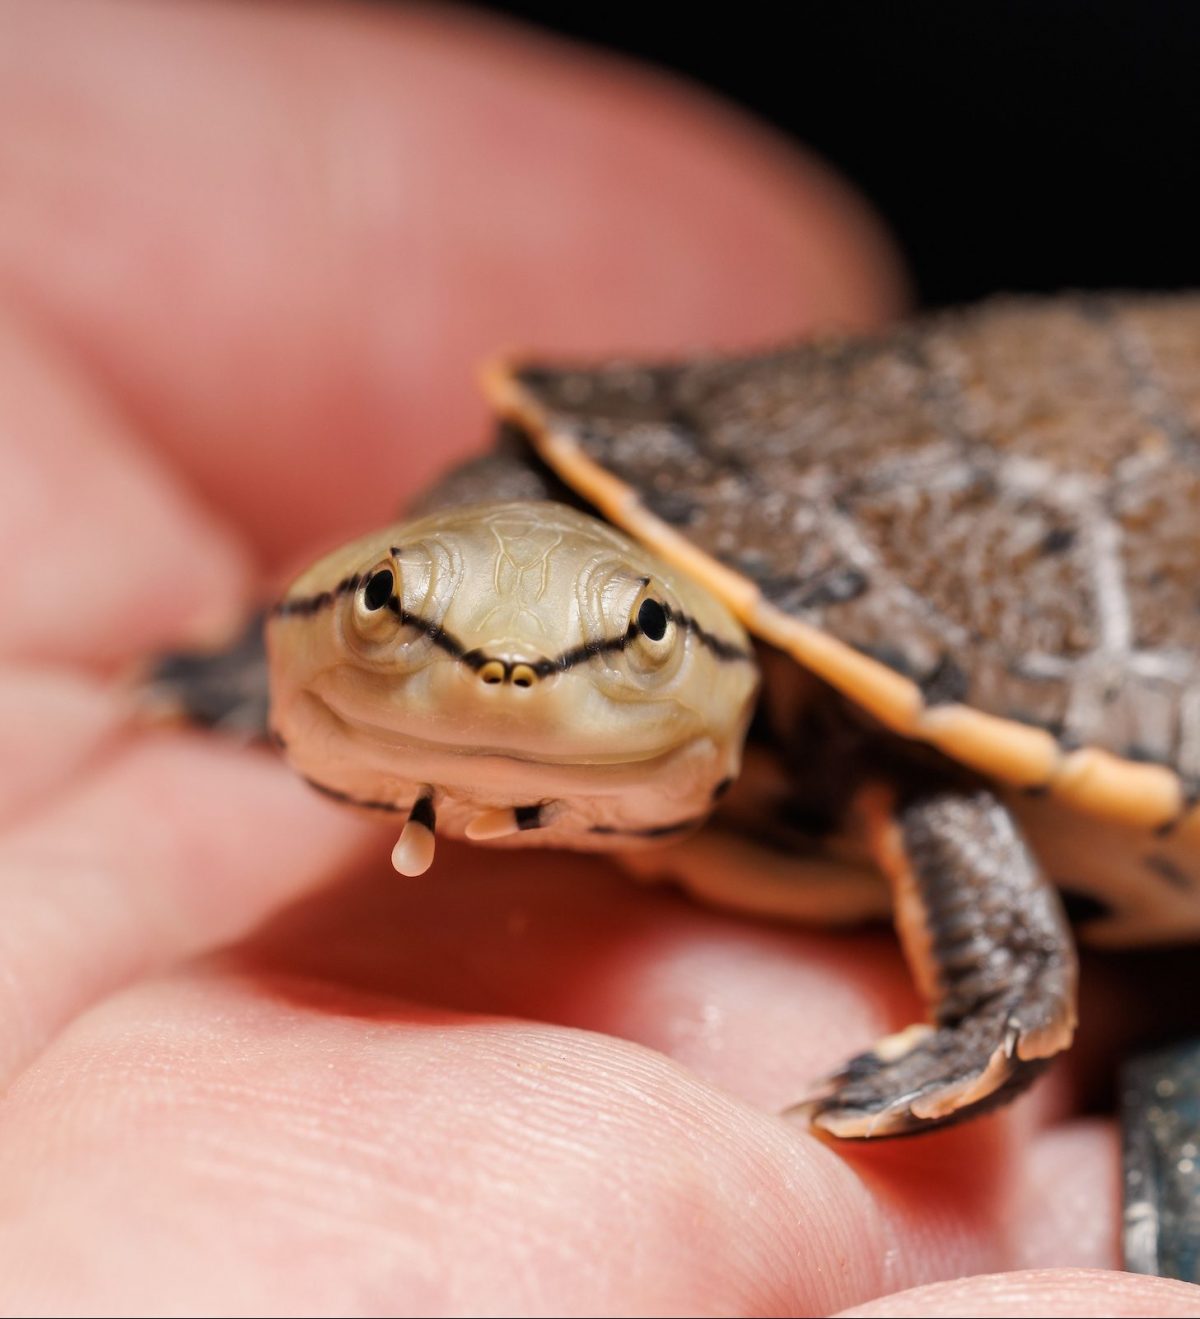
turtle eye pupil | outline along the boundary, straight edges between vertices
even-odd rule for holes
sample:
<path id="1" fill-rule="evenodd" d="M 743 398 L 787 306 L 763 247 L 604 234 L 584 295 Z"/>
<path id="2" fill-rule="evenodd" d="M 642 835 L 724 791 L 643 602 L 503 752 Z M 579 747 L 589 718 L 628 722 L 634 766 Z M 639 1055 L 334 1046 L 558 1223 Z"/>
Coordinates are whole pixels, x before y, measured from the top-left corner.
<path id="1" fill-rule="evenodd" d="M 666 633 L 668 618 L 666 611 L 661 603 L 652 599 L 646 599 L 641 603 L 637 616 L 637 625 L 640 632 L 654 642 L 661 640 Z"/>
<path id="2" fill-rule="evenodd" d="M 364 606 L 369 610 L 376 611 L 382 608 L 391 600 L 394 584 L 394 577 L 392 572 L 386 568 L 372 574 L 365 586 L 363 593 Z"/>

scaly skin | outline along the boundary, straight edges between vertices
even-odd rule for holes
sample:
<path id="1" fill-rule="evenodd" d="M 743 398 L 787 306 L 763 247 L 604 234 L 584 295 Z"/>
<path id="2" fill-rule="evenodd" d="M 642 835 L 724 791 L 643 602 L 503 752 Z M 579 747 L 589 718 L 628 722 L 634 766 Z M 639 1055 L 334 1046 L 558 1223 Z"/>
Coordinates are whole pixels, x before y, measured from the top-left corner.
<path id="1" fill-rule="evenodd" d="M 402 873 L 419 874 L 432 862 L 433 832 L 483 841 L 610 851 L 683 836 L 700 825 L 736 775 L 758 685 L 757 666 L 746 634 L 721 602 L 617 531 L 564 505 L 543 502 L 477 505 L 440 511 L 359 539 L 323 559 L 295 580 L 268 618 L 272 736 L 301 775 L 326 794 L 350 804 L 411 817 L 393 859 Z"/>

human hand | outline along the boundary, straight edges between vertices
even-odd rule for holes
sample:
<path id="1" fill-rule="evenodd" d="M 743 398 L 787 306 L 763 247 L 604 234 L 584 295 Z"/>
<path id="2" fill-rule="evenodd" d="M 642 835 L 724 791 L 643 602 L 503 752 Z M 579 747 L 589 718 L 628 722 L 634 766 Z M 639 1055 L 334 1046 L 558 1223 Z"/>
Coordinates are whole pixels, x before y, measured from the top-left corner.
<path id="1" fill-rule="evenodd" d="M 0 1065 L 9 1084 L 0 1129 L 0 1298 L 12 1313 L 826 1312 L 934 1279 L 1014 1268 L 1116 1266 L 1116 1148 L 1109 1124 L 1074 1117 L 1068 1067 L 1004 1114 L 914 1142 L 834 1150 L 773 1115 L 814 1077 L 917 1010 L 891 939 L 787 931 L 704 911 L 669 893 L 639 890 L 600 860 L 443 847 L 425 879 L 400 882 L 386 862 L 391 838 L 329 806 L 268 757 L 194 734 L 130 732 L 117 678 L 139 656 L 226 628 L 276 567 L 393 513 L 428 477 L 479 440 L 484 417 L 469 375 L 475 361 L 508 345 L 564 354 L 745 346 L 822 324 L 869 325 L 895 312 L 902 295 L 890 252 L 859 204 L 821 168 L 697 96 L 631 69 L 452 12 L 9 1 L 0 10 L 0 490 L 5 571 L 0 581 Z M 1101 1271 L 969 1280 L 863 1307 L 866 1313 L 1200 1313 L 1194 1289 Z"/>

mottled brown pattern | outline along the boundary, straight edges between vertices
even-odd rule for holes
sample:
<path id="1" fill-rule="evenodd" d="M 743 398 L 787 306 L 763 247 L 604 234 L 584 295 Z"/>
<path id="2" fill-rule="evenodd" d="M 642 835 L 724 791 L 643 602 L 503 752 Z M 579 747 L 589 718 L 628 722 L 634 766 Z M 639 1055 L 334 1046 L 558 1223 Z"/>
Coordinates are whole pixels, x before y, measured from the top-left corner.
<path id="1" fill-rule="evenodd" d="M 1119 339 L 1112 326 L 1111 304 L 1099 298 L 1036 303 L 1008 300 L 930 322 L 926 351 L 938 392 L 946 399 L 948 414 L 966 437 L 1009 458 L 1022 458 L 1066 472 L 1105 479 L 1116 465 L 1150 437 L 1147 423 L 1135 404 Z"/>
<path id="2" fill-rule="evenodd" d="M 1200 467 L 1194 470 L 1178 462 L 1161 464 L 1135 482 L 1114 483 L 1110 507 L 1122 530 L 1125 566 L 1138 645 L 1151 650 L 1181 647 L 1194 653 L 1200 650 L 1200 578 L 1197 574 L 1200 533 Z"/>
<path id="3" fill-rule="evenodd" d="M 1192 299 L 1128 301 L 1115 310 L 1117 328 L 1125 354 L 1138 378 L 1139 406 L 1154 419 L 1173 446 L 1176 457 L 1200 468 L 1200 300 Z"/>
<path id="4" fill-rule="evenodd" d="M 638 491 L 648 508 L 759 585 L 767 599 L 915 678 L 938 700 L 950 660 L 966 678 L 949 693 L 989 712 L 1043 724 L 1070 741 L 1175 766 L 1200 763 L 1183 711 L 1200 700 L 1200 300 L 1195 297 L 1082 297 L 1050 300 L 1006 299 L 932 317 L 877 339 L 818 342 L 747 359 L 698 361 L 671 367 L 612 365 L 593 371 L 525 371 L 521 377 L 561 428 L 576 435 L 589 455 Z"/>

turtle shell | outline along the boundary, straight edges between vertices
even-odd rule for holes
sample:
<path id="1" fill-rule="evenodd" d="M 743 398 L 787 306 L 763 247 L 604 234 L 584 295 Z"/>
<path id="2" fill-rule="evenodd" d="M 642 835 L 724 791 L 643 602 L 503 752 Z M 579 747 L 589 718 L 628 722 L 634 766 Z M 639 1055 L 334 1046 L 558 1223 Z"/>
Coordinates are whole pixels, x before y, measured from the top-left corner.
<path id="1" fill-rule="evenodd" d="M 1081 296 L 1055 299 L 1005 299 L 929 317 L 878 337 L 817 341 L 762 355 L 655 366 L 615 363 L 592 369 L 499 365 L 485 379 L 492 403 L 525 431 L 560 478 L 616 524 L 711 585 L 758 637 L 786 652 L 902 736 L 918 739 L 1006 785 L 1048 795 L 1090 813 L 1169 835 L 1200 830 L 1200 296 Z"/>

